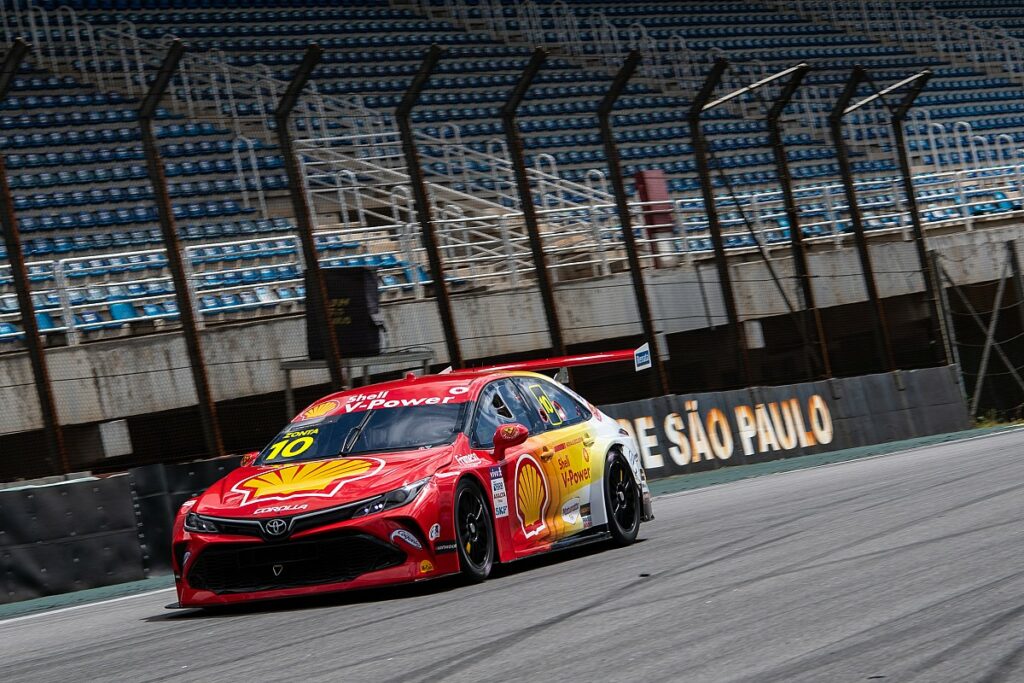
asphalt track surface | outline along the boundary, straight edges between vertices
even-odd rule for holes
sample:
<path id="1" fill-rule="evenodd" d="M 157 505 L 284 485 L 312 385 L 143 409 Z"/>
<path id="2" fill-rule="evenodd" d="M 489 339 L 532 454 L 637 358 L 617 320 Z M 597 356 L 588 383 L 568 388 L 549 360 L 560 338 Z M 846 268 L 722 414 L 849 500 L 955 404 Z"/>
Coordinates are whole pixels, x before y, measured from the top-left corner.
<path id="1" fill-rule="evenodd" d="M 594 547 L 512 565 L 484 584 L 466 587 L 446 580 L 390 591 L 275 604 L 224 613 L 164 609 L 174 593 L 166 591 L 0 623 L 0 680 L 5 681 L 445 681 L 1023 681 L 1024 675 L 1024 431 L 755 479 L 658 498 L 655 521 L 642 529 L 642 542 L 625 549 Z"/>

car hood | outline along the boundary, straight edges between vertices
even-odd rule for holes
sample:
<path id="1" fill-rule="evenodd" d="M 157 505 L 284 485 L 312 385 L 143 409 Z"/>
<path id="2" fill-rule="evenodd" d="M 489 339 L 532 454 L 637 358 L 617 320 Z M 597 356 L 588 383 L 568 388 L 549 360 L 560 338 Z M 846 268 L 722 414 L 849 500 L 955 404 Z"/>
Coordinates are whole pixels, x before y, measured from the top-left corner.
<path id="1" fill-rule="evenodd" d="M 193 510 L 200 514 L 228 517 L 263 517 L 295 514 L 328 508 L 369 498 L 428 477 L 450 461 L 453 447 L 447 446 L 394 453 L 380 453 L 268 466 L 239 467 L 205 491 L 199 498 Z"/>

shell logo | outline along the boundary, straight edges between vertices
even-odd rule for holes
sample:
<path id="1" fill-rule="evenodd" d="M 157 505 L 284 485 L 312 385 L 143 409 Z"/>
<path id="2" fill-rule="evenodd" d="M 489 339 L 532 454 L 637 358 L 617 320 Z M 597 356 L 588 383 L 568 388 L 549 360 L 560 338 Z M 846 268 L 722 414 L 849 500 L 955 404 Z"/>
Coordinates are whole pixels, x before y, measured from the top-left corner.
<path id="1" fill-rule="evenodd" d="M 516 493 L 517 513 L 523 532 L 527 538 L 539 535 L 546 531 L 545 515 L 549 504 L 548 486 L 542 470 L 536 460 L 529 456 L 523 456 L 518 463 L 516 477 Z"/>
<path id="2" fill-rule="evenodd" d="M 374 458 L 347 458 L 337 460 L 313 462 L 287 466 L 255 475 L 239 482 L 231 490 L 242 495 L 241 506 L 256 502 L 283 501 L 298 497 L 332 497 L 347 483 L 374 475 L 383 468 L 383 462 Z"/>
<path id="3" fill-rule="evenodd" d="M 320 402 L 315 404 L 299 415 L 296 422 L 314 419 L 323 417 L 331 413 L 340 407 L 340 403 L 333 399 Z"/>

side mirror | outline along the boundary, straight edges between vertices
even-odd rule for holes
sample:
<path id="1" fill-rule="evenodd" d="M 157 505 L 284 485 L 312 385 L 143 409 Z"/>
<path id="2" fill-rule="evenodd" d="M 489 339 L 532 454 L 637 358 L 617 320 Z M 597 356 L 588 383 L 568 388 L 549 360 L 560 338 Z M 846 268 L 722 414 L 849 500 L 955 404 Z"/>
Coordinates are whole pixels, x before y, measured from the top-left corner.
<path id="1" fill-rule="evenodd" d="M 510 423 L 498 427 L 495 432 L 493 440 L 494 448 L 494 460 L 499 461 L 505 459 L 505 453 L 508 449 L 519 445 L 526 441 L 529 436 L 529 432 L 527 428 L 521 424 L 517 423 Z"/>
<path id="2" fill-rule="evenodd" d="M 259 455 L 259 451 L 253 451 L 243 455 L 240 465 L 243 467 L 252 466 L 255 461 Z"/>

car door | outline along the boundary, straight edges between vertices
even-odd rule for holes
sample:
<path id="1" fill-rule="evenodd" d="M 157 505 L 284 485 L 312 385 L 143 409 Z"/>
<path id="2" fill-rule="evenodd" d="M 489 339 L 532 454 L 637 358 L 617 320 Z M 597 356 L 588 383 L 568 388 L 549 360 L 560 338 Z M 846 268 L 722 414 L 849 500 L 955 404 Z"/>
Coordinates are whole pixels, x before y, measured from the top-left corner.
<path id="1" fill-rule="evenodd" d="M 546 430 L 539 416 L 517 386 L 510 379 L 501 379 L 490 383 L 481 390 L 469 435 L 473 448 L 487 453 L 481 455 L 488 457 L 493 451 L 493 437 L 496 429 L 504 424 L 519 423 L 527 428 L 531 435 L 523 444 L 507 452 L 504 460 L 491 468 L 491 492 L 495 515 L 499 522 L 506 516 L 513 546 L 517 554 L 530 554 L 548 546 L 556 537 L 554 524 L 558 514 L 556 503 L 557 485 L 545 468 L 544 449 L 547 442 Z"/>
<path id="2" fill-rule="evenodd" d="M 602 503 L 600 486 L 593 487 L 592 483 L 600 480 L 604 461 L 594 462 L 590 449 L 595 441 L 591 431 L 590 419 L 592 415 L 589 409 L 552 381 L 535 376 L 522 376 L 514 379 L 535 414 L 541 418 L 545 431 L 540 458 L 548 477 L 554 483 L 555 497 L 552 525 L 556 541 L 589 529 L 592 524 L 591 505 Z"/>

